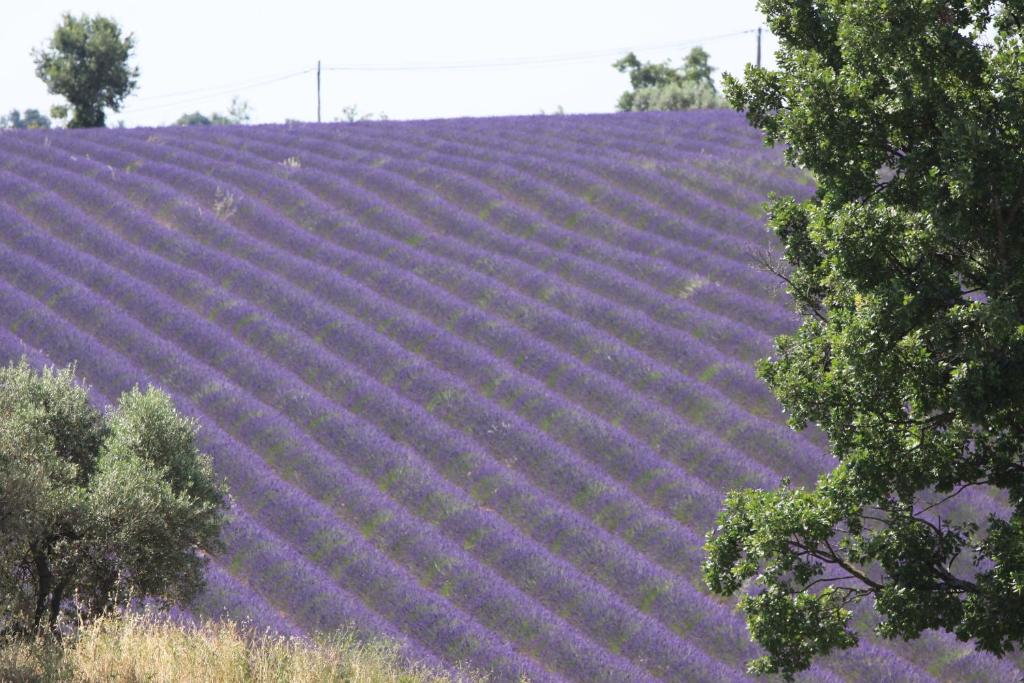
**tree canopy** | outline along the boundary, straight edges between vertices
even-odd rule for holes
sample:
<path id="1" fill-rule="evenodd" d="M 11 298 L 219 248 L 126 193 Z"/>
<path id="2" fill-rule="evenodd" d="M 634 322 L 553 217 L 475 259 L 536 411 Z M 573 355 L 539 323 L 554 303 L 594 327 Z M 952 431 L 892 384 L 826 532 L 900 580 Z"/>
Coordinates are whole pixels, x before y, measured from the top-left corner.
<path id="1" fill-rule="evenodd" d="M 670 60 L 659 63 L 641 62 L 632 51 L 612 65 L 620 72 L 628 73 L 632 90 L 626 91 L 620 97 L 616 107 L 621 111 L 678 110 L 715 107 L 721 105 L 712 76 L 714 70 L 709 64 L 709 54 L 699 46 L 693 48 L 679 68 L 672 66 Z"/>
<path id="2" fill-rule="evenodd" d="M 49 129 L 51 126 L 51 120 L 37 110 L 32 108 L 24 110 L 24 115 L 16 109 L 12 109 L 8 115 L 0 117 L 0 128 L 27 129 Z"/>
<path id="3" fill-rule="evenodd" d="M 165 604 L 187 601 L 203 586 L 204 557 L 198 552 L 217 549 L 227 501 L 225 488 L 214 477 L 210 461 L 195 445 L 196 422 L 177 413 L 168 395 L 152 387 L 142 392 L 137 387 L 119 397 L 118 405 L 102 413 L 90 403 L 87 389 L 76 382 L 74 367 L 36 372 L 24 360 L 0 369 L 0 633 L 29 634 L 58 630 L 62 618 L 88 620 L 129 599 L 152 598 Z"/>
<path id="4" fill-rule="evenodd" d="M 883 637 L 913 639 L 927 629 L 942 629 L 999 656 L 1020 645 L 1024 633 L 1024 35 L 1024 5 L 1020 1 L 760 0 L 759 6 L 780 43 L 775 70 L 747 66 L 743 81 L 726 75 L 726 95 L 772 143 L 784 143 L 786 159 L 813 174 L 818 189 L 810 201 L 774 197 L 767 206 L 769 223 L 782 242 L 784 256 L 775 266 L 804 317 L 799 330 L 776 339 L 776 353 L 759 364 L 759 373 L 775 391 L 796 429 L 815 423 L 827 437 L 837 465 L 813 484 L 784 482 L 778 489 L 731 492 L 706 545 L 705 579 L 712 590 L 723 595 L 745 593 L 740 602 L 753 638 L 767 650 L 751 670 L 791 675 L 808 667 L 814 658 L 859 642 L 850 618 L 855 605 L 874 610 Z"/>
<path id="5" fill-rule="evenodd" d="M 247 101 L 235 96 L 232 100 L 226 115 L 214 111 L 209 117 L 197 111 L 184 114 L 175 121 L 175 125 L 183 126 L 230 125 L 236 125 L 248 123 L 251 118 L 252 109 Z"/>
<path id="6" fill-rule="evenodd" d="M 101 127 L 105 125 L 105 108 L 119 111 L 124 100 L 137 86 L 139 69 L 128 64 L 135 46 L 133 34 L 122 36 L 120 27 L 114 20 L 101 16 L 75 16 L 65 13 L 45 49 L 32 50 L 37 76 L 46 84 L 50 93 L 63 96 L 69 104 L 54 107 L 50 114 L 56 118 L 64 118 L 70 113 L 69 127 Z"/>

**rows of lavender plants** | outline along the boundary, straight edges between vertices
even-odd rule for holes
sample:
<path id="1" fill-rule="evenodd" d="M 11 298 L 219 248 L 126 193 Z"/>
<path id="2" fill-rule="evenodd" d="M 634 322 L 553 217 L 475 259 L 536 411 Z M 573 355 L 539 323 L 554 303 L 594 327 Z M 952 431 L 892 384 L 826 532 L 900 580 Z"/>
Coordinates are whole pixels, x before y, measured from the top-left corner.
<path id="1" fill-rule="evenodd" d="M 138 382 L 159 384 L 204 425 L 202 443 L 233 490 L 235 509 L 225 553 L 212 559 L 207 592 L 192 609 L 196 614 L 230 614 L 285 633 L 305 633 L 348 625 L 397 639 L 413 658 L 492 670 L 497 680 L 647 681 L 744 680 L 743 662 L 757 653 L 732 605 L 709 596 L 699 581 L 700 545 L 726 490 L 741 486 L 773 486 L 784 474 L 807 483 L 830 465 L 819 435 L 789 432 L 773 397 L 753 376 L 751 361 L 769 352 L 771 338 L 797 322 L 771 276 L 753 267 L 757 253 L 772 249 L 756 205 L 771 189 L 806 196 L 811 189 L 734 114 L 692 113 L 192 129 L 27 132 L 0 135 L 0 359 L 25 355 L 36 365 L 74 361 L 103 400 Z M 945 637 L 908 645 L 867 640 L 856 650 L 818 665 L 807 680 L 950 680 L 971 672 L 981 680 L 1003 680 L 1018 673 L 1010 664 L 975 655 Z M 975 495 L 974 507 L 998 504 Z"/>

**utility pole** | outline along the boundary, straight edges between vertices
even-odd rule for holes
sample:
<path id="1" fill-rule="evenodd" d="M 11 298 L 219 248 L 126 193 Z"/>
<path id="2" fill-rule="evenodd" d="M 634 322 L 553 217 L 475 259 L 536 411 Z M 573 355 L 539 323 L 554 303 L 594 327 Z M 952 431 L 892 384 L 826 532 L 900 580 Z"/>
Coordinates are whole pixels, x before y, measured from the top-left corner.
<path id="1" fill-rule="evenodd" d="M 759 26 L 757 29 L 757 41 L 756 62 L 756 66 L 761 68 L 761 44 L 762 28 Z"/>
<path id="2" fill-rule="evenodd" d="M 321 61 L 318 59 L 317 66 L 316 76 L 317 90 L 317 122 L 321 123 Z M 759 58 L 757 62 L 761 62 Z"/>

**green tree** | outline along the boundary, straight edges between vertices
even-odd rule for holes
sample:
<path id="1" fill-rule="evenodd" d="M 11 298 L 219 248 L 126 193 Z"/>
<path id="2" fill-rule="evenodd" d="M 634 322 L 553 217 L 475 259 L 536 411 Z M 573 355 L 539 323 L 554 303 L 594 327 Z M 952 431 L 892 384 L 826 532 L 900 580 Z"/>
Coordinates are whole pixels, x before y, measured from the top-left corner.
<path id="1" fill-rule="evenodd" d="M 812 173 L 818 185 L 813 199 L 774 198 L 767 204 L 769 224 L 781 240 L 785 257 L 775 265 L 804 318 L 798 331 L 776 339 L 777 353 L 759 364 L 759 373 L 777 394 L 796 429 L 814 423 L 827 435 L 837 466 L 810 485 L 731 492 L 706 545 L 705 580 L 714 593 L 745 593 L 740 602 L 753 638 L 768 652 L 750 668 L 787 675 L 807 668 L 814 657 L 857 644 L 850 609 L 859 603 L 874 609 L 882 637 L 914 639 L 926 629 L 941 629 L 999 656 L 1020 645 L 1024 632 L 1024 75 L 1024 5 L 1018 0 L 760 0 L 759 5 L 780 43 L 777 71 L 747 66 L 744 81 L 725 77 L 727 98 L 773 143 L 783 142 L 787 161 Z"/>
<path id="2" fill-rule="evenodd" d="M 699 46 L 692 49 L 680 68 L 672 67 L 670 60 L 661 63 L 641 62 L 632 51 L 612 65 L 620 72 L 628 73 L 632 90 L 626 91 L 620 97 L 616 107 L 621 111 L 674 110 L 715 107 L 721 105 L 712 77 L 713 69 L 709 64 L 709 54 Z"/>
<path id="3" fill-rule="evenodd" d="M 351 123 L 376 120 L 383 121 L 388 120 L 388 116 L 382 112 L 377 114 L 360 112 L 357 104 L 353 104 L 342 108 L 343 116 L 334 118 L 334 122 L 342 122 Z"/>
<path id="4" fill-rule="evenodd" d="M 248 102 L 236 96 L 232 98 L 227 115 L 215 111 L 208 117 L 197 111 L 184 114 L 175 121 L 175 125 L 183 126 L 208 125 L 235 125 L 248 123 L 251 118 L 252 109 Z"/>
<path id="5" fill-rule="evenodd" d="M 51 126 L 51 120 L 36 109 L 26 109 L 23 114 L 14 108 L 9 114 L 0 118 L 0 128 L 25 129 L 49 129 Z"/>
<path id="6" fill-rule="evenodd" d="M 113 20 L 99 15 L 92 17 L 85 15 L 75 17 L 65 12 L 46 49 L 34 49 L 32 53 L 36 67 L 36 74 L 47 86 L 50 93 L 63 96 L 69 104 L 54 107 L 50 114 L 56 118 L 66 118 L 70 112 L 69 127 L 101 127 L 105 125 L 105 108 L 119 111 L 124 100 L 136 87 L 139 74 L 138 68 L 127 65 L 135 46 L 133 34 L 122 36 L 120 26 Z"/>
<path id="7" fill-rule="evenodd" d="M 225 488 L 213 476 L 210 460 L 195 446 L 196 422 L 178 415 L 169 397 L 153 387 L 141 392 L 137 387 L 121 396 L 117 406 L 102 413 L 90 403 L 86 389 L 76 382 L 74 367 L 37 373 L 23 360 L 0 369 L 0 632 L 27 635 L 58 630 L 61 621 L 89 620 L 132 598 L 150 597 L 163 604 L 186 602 L 203 586 L 204 556 L 199 552 L 217 549 L 227 501 Z"/>

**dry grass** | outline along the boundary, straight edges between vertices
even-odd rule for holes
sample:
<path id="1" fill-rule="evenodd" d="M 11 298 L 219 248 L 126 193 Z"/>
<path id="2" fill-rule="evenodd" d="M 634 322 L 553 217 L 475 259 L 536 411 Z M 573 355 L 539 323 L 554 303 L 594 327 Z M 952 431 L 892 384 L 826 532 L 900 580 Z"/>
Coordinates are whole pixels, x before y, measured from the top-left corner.
<path id="1" fill-rule="evenodd" d="M 124 683 L 169 683 L 214 681 L 227 683 L 314 682 L 389 683 L 452 683 L 456 680 L 481 680 L 479 676 L 461 675 L 457 678 L 404 663 L 396 647 L 384 642 L 363 643 L 351 634 L 341 633 L 312 642 L 299 639 L 247 634 L 235 624 L 214 621 L 192 629 L 136 617 L 103 620 L 84 628 L 62 645 L 44 642 L 0 644 L 0 681 L 15 683 L 45 682 Z"/>

